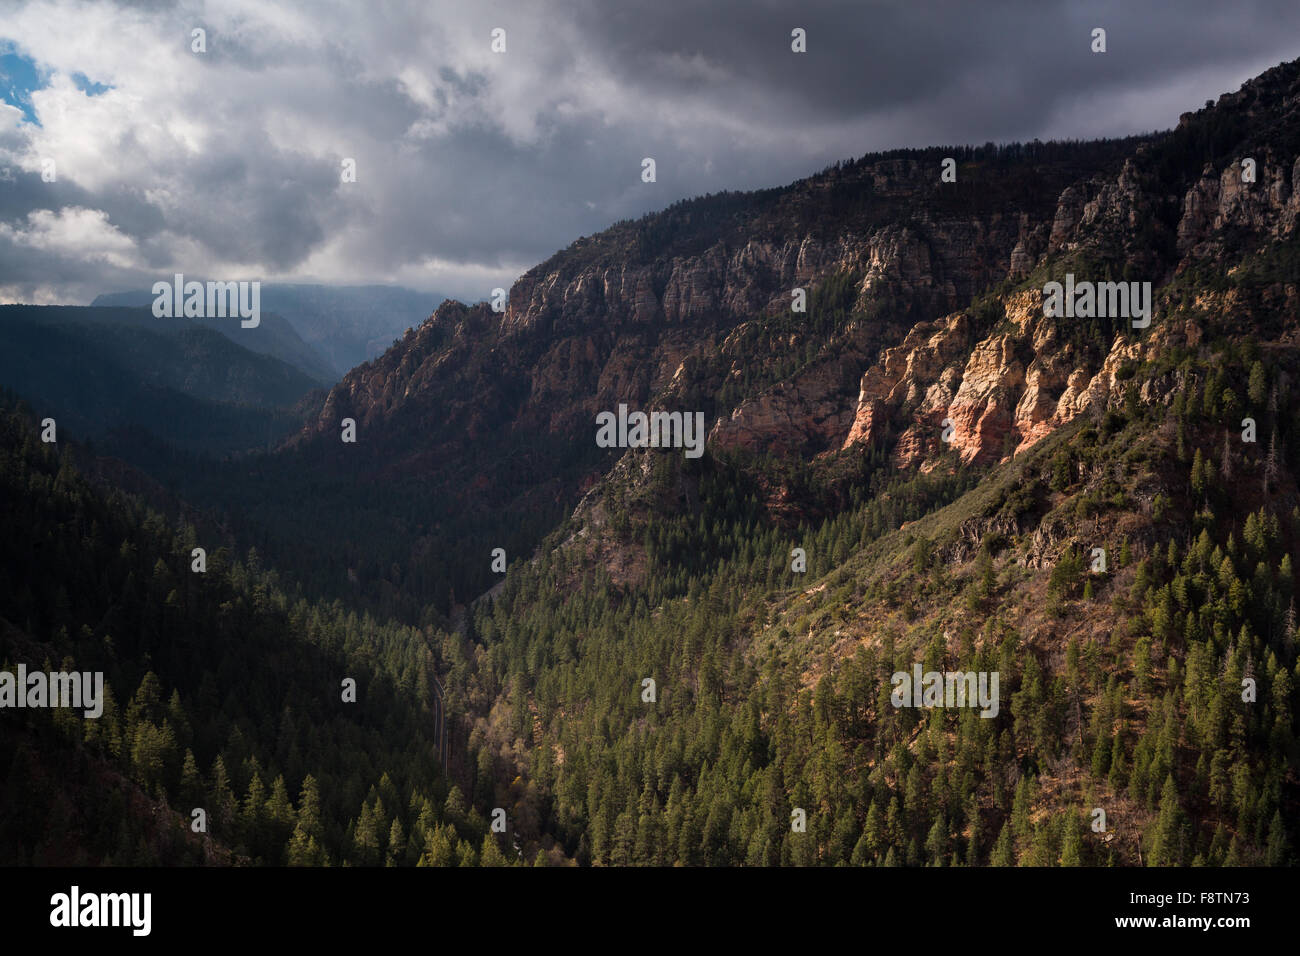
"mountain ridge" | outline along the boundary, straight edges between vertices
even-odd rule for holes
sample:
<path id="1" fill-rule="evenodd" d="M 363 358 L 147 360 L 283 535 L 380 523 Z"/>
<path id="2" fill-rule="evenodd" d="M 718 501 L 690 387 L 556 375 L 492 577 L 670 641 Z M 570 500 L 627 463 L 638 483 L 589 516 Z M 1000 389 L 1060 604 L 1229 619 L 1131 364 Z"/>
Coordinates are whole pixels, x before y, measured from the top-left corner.
<path id="1" fill-rule="evenodd" d="M 239 330 L 259 349 L 281 357 L 327 384 L 334 384 L 341 376 L 340 370 L 351 369 L 384 351 L 411 326 L 420 324 L 430 313 L 430 301 L 438 303 L 439 297 L 392 285 L 335 286 L 307 283 L 261 283 L 261 302 L 266 312 L 284 321 L 287 329 L 274 329 L 273 336 L 252 334 L 247 330 Z M 98 295 L 92 304 L 145 306 L 153 301 L 152 292 L 138 290 Z"/>
<path id="2" fill-rule="evenodd" d="M 467 508 L 500 507 L 508 494 L 531 500 L 516 479 L 519 468 L 558 479 L 545 498 L 570 509 L 609 466 L 587 440 L 596 413 L 624 403 L 705 410 L 712 448 L 828 458 L 885 442 L 896 464 L 931 469 L 939 457 L 942 420 L 954 420 L 954 445 L 965 460 L 988 463 L 1032 442 L 1108 397 L 1140 348 L 1130 331 L 1111 341 L 1111 326 L 1088 333 L 1034 317 L 1036 288 L 1071 268 L 1099 279 L 1143 276 L 1159 290 L 1211 253 L 1205 230 L 1246 242 L 1253 225 L 1291 235 L 1299 197 L 1293 166 L 1296 61 L 1276 67 L 1165 132 L 1115 141 L 904 151 L 850 161 L 784 188 L 693 199 L 580 240 L 524 274 L 510 289 L 505 313 L 449 300 L 385 354 L 352 371 L 330 391 L 291 446 L 328 456 L 343 417 L 354 418 L 385 474 L 433 477 L 460 460 L 510 460 L 510 469 L 459 475 L 456 496 Z M 1227 175 L 1228 154 L 1257 146 L 1261 188 L 1225 191 L 1209 215 L 1201 198 Z M 758 223 L 776 237 L 793 221 L 810 231 L 775 242 L 752 235 L 734 246 L 718 238 L 740 223 Z M 956 184 L 940 182 L 940 158 L 949 151 L 959 160 Z M 808 292 L 809 313 L 790 313 L 792 290 Z M 486 498 L 466 491 L 477 483 L 502 489 Z M 1157 321 L 1150 337 L 1172 335 Z M 1005 205 L 1018 195 L 1028 208 Z"/>

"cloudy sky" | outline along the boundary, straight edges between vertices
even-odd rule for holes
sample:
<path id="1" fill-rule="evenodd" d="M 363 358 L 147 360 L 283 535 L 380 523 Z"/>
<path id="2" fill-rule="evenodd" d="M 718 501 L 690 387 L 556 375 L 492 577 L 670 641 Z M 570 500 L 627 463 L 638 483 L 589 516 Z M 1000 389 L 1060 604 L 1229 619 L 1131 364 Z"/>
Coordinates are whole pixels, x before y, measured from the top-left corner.
<path id="1" fill-rule="evenodd" d="M 1300 4 L 1293 0 L 900 0 L 889 2 L 814 0 L 575 0 L 266 1 L 88 3 L 0 0 L 0 301 L 87 303 L 99 292 L 145 287 L 177 271 L 205 277 L 340 283 L 385 282 L 477 300 L 581 235 L 702 192 L 782 184 L 863 152 L 899 146 L 1121 135 L 1171 127 L 1179 114 L 1300 53 Z M 1107 29 L 1107 53 L 1090 52 L 1092 28 Z M 656 158 L 657 183 L 641 182 L 642 157 Z M 791 52 L 791 30 L 806 30 L 807 53 Z M 356 162 L 356 183 L 340 181 L 347 158 Z M 505 30 L 505 53 L 492 52 L 492 33 Z M 193 52 L 197 28 L 205 30 L 206 52 Z M 54 161 L 54 182 L 42 178 L 46 160 Z"/>

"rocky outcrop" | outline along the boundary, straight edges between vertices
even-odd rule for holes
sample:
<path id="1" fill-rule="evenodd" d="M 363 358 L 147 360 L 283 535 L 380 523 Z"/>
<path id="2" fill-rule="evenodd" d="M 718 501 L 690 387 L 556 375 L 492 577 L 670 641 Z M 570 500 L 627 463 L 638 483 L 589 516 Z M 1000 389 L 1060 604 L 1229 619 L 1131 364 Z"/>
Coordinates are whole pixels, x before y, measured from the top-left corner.
<path id="1" fill-rule="evenodd" d="M 997 459 L 1012 429 L 1017 398 L 1025 383 L 1024 367 L 1017 355 L 1018 341 L 1011 333 L 989 337 L 975 347 L 963 372 L 960 386 L 948 410 L 953 429 L 950 442 L 964 463 L 983 462 Z"/>
<path id="2" fill-rule="evenodd" d="M 821 364 L 790 382 L 782 382 L 735 408 L 728 417 L 720 418 L 709 433 L 707 446 L 716 450 L 739 449 L 751 452 L 765 451 L 781 456 L 808 451 L 815 453 L 834 443 L 847 427 L 853 411 L 843 401 L 841 391 L 847 360 L 839 359 Z"/>
<path id="3" fill-rule="evenodd" d="M 1238 257 L 1271 240 L 1290 237 L 1300 214 L 1300 157 L 1256 149 L 1256 182 L 1243 181 L 1241 155 L 1226 163 L 1205 165 L 1181 196 L 1176 234 L 1167 234 L 1179 258 L 1163 261 L 1150 240 L 1173 218 L 1163 212 L 1172 202 L 1154 144 L 1142 144 L 1111 177 L 1086 177 L 1062 190 L 1049 222 L 1036 225 L 1022 216 L 1008 265 L 1008 278 L 1024 277 L 1043 263 L 1083 252 L 1082 263 L 1121 252 L 1131 281 L 1151 281 L 1156 290 L 1153 326 L 1133 335 L 1116 335 L 1107 348 L 1079 348 L 1063 333 L 1062 320 L 1043 317 L 1040 288 L 1011 293 L 1000 301 L 1007 321 L 960 336 L 937 332 L 929 323 L 916 326 L 898 346 L 885 349 L 863 373 L 852 423 L 844 437 L 844 447 L 875 443 L 897 433 L 892 458 L 898 465 L 930 469 L 950 450 L 964 463 L 984 463 L 1022 452 L 1083 413 L 1112 407 L 1123 399 L 1122 369 L 1154 357 L 1169 345 L 1195 347 L 1204 332 L 1198 314 L 1216 316 L 1240 313 L 1246 306 L 1230 291 L 1198 300 L 1190 312 L 1160 301 L 1159 286 L 1194 263 L 1213 263 L 1228 253 L 1224 243 L 1234 240 Z M 1215 108 L 1256 112 L 1260 89 L 1274 81 L 1267 76 L 1222 99 Z M 1293 284 L 1268 293 L 1273 309 L 1286 313 L 1297 296 Z M 1293 76 L 1281 108 L 1292 123 L 1300 118 L 1300 99 Z M 1165 401 L 1146 382 L 1140 401 Z M 1188 114 L 1181 125 L 1196 125 L 1202 114 Z"/>
<path id="4" fill-rule="evenodd" d="M 1062 249 L 1073 234 L 1081 218 L 1086 201 L 1086 189 L 1082 184 L 1070 186 L 1061 194 L 1051 227 L 1048 243 L 1048 252 L 1053 253 Z"/>
<path id="5" fill-rule="evenodd" d="M 970 317 L 963 313 L 955 313 L 935 322 L 917 324 L 899 346 L 884 351 L 879 362 L 867 368 L 861 378 L 857 403 L 852 422 L 841 446 L 846 448 L 858 442 L 872 444 L 884 438 L 897 410 L 908 409 L 914 413 L 913 423 L 899 440 L 896 458 L 903 464 L 915 463 L 928 447 L 926 440 L 929 430 L 938 433 L 936 415 L 941 415 L 954 395 L 958 377 L 954 364 L 970 349 Z"/>
<path id="6" fill-rule="evenodd" d="M 1240 158 L 1220 170 L 1207 163 L 1199 179 L 1183 197 L 1183 212 L 1177 228 L 1178 248 L 1180 252 L 1202 258 L 1216 254 L 1222 246 L 1222 231 L 1229 227 L 1276 238 L 1288 237 L 1294 230 L 1300 210 L 1300 157 L 1275 157 L 1268 151 L 1257 156 Z M 1247 158 L 1255 159 L 1255 182 L 1243 180 L 1243 161 Z"/>
<path id="7" fill-rule="evenodd" d="M 753 240 L 734 246 L 720 241 L 697 256 L 679 257 L 641 268 L 625 265 L 584 269 L 570 274 L 565 260 L 532 270 L 512 287 L 501 325 L 504 336 L 543 327 L 553 334 L 567 334 L 598 326 L 606 328 L 662 323 L 732 325 L 753 317 L 790 310 L 792 291 L 799 286 L 809 292 L 832 276 L 848 273 L 860 277 L 853 311 L 896 309 L 905 314 L 938 315 L 958 307 L 978 289 L 1005 276 L 1011 252 L 1027 225 L 1014 229 L 1005 221 L 929 219 L 912 225 L 886 224 L 865 234 L 852 233 L 833 238 L 806 235 L 779 243 Z"/>

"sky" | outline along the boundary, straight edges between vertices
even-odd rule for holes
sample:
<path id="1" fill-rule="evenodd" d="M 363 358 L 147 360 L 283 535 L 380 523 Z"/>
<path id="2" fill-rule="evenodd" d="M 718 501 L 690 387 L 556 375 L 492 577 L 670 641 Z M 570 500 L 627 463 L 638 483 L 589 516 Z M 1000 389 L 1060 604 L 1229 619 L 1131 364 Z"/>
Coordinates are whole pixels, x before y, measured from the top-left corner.
<path id="1" fill-rule="evenodd" d="M 1300 4 L 1293 0 L 889 0 L 746 0 L 521 0 L 94 2 L 0 0 L 0 302 L 87 304 L 98 293 L 147 287 L 178 272 L 205 278 L 344 283 L 390 283 L 476 302 L 579 237 L 702 193 L 783 185 L 843 159 L 894 147 L 1120 136 L 1160 129 L 1273 65 L 1300 56 Z M 655 159 L 656 182 L 641 181 L 645 157 Z M 1106 53 L 1091 50 L 1097 27 L 1106 29 Z M 791 50 L 794 29 L 805 30 L 806 53 Z M 504 52 L 492 49 L 495 30 L 504 30 Z M 343 181 L 346 160 L 355 162 L 355 182 Z"/>

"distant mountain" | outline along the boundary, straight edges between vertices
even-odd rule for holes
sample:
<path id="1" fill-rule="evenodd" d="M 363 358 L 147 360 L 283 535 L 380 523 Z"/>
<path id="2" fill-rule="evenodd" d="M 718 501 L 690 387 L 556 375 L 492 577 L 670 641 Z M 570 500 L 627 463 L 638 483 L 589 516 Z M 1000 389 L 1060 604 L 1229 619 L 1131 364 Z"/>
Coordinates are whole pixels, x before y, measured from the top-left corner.
<path id="1" fill-rule="evenodd" d="M 333 286 L 306 284 L 263 284 L 261 288 L 261 308 L 285 318 L 305 343 L 334 368 L 325 376 L 331 383 L 340 377 L 333 369 L 347 370 L 380 355 L 409 328 L 420 325 L 442 301 L 442 297 L 393 286 Z M 153 296 L 146 290 L 99 295 L 93 305 L 139 306 L 152 304 Z M 248 347 L 275 355 L 320 378 L 301 361 L 268 347 L 279 343 L 278 338 L 260 348 L 255 344 Z M 238 335 L 259 330 L 242 330 L 236 325 Z M 270 336 L 253 336 L 255 342 Z"/>
<path id="2" fill-rule="evenodd" d="M 341 370 L 326 359 L 300 336 L 295 325 L 280 314 L 262 298 L 259 324 L 252 328 L 243 328 L 239 321 L 226 318 L 196 318 L 186 320 L 213 329 L 237 344 L 256 353 L 272 356 L 294 367 L 321 384 L 331 384 L 339 380 Z M 99 295 L 92 303 L 93 307 L 139 308 L 152 306 L 155 297 L 149 292 L 139 291 Z M 154 323 L 163 322 L 150 314 L 148 319 Z"/>
<path id="3" fill-rule="evenodd" d="M 280 359 L 244 348 L 210 328 L 184 319 L 158 320 L 146 309 L 14 305 L 0 307 L 0 385 L 15 392 L 78 437 L 101 438 L 124 429 L 144 430 L 182 449 L 219 453 L 263 446 L 284 434 L 298 420 L 290 408 L 321 383 Z"/>

